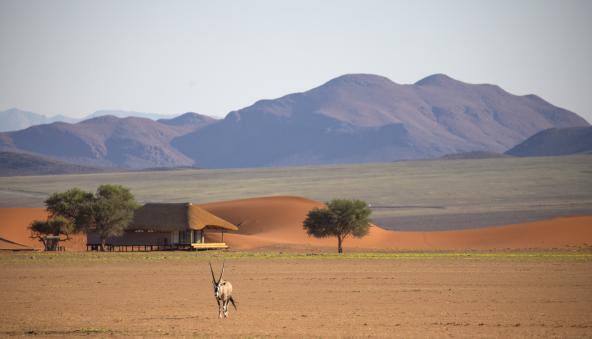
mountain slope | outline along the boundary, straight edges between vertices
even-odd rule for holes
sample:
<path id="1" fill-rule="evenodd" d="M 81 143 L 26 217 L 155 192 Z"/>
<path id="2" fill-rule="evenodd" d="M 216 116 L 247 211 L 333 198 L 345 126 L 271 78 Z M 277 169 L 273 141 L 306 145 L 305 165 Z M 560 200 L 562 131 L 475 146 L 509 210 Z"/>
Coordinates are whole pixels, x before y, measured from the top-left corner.
<path id="1" fill-rule="evenodd" d="M 539 132 L 506 152 L 506 154 L 517 156 L 549 156 L 562 155 L 579 154 L 583 153 L 592 154 L 592 127 L 573 127 L 569 128 L 552 128 Z"/>
<path id="2" fill-rule="evenodd" d="M 0 134 L 0 150 L 4 150 L 16 152 L 30 152 L 47 156 L 61 160 L 91 166 L 137 168 L 191 166 L 193 161 L 173 148 L 169 143 L 172 139 L 189 131 L 194 131 L 200 128 L 202 124 L 196 123 L 183 126 L 171 126 L 148 119 L 131 117 L 123 119 L 111 116 L 102 116 L 75 124 L 59 123 L 36 126 L 20 131 Z"/>
<path id="3" fill-rule="evenodd" d="M 62 174 L 85 173 L 90 173 L 104 171 L 101 169 L 67 163 L 29 154 L 6 152 L 0 152 L 0 176 L 33 175 Z"/>
<path id="4" fill-rule="evenodd" d="M 180 131 L 190 132 L 198 130 L 202 128 L 218 121 L 219 120 L 205 115 L 192 112 L 188 112 L 174 118 L 160 119 L 156 121 L 158 122 L 173 127 Z"/>
<path id="5" fill-rule="evenodd" d="M 554 106 L 535 96 L 515 96 L 494 85 L 476 85 L 463 83 L 441 74 L 432 75 L 411 85 L 401 85 L 381 76 L 366 74 L 352 74 L 339 77 L 307 92 L 291 94 L 274 100 L 261 100 L 251 106 L 230 113 L 224 120 L 173 140 L 173 145 L 202 167 L 247 167 L 381 161 L 438 157 L 446 154 L 473 151 L 503 152 L 538 131 L 552 127 L 587 126 L 587 122 L 574 113 Z"/>

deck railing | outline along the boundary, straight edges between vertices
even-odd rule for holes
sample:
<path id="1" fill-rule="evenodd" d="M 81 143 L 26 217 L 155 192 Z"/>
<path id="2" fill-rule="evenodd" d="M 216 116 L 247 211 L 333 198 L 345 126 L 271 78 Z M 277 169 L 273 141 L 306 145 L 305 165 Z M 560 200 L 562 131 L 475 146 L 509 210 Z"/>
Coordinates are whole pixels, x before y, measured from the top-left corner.
<path id="1" fill-rule="evenodd" d="M 137 252 L 160 251 L 183 250 L 198 250 L 221 249 L 226 249 L 229 247 L 224 243 L 193 243 L 191 244 L 175 244 L 159 245 L 151 244 L 153 245 L 139 244 L 105 244 L 105 251 L 110 252 Z M 86 247 L 87 251 L 99 251 L 100 247 L 100 244 L 94 243 L 87 243 Z"/>

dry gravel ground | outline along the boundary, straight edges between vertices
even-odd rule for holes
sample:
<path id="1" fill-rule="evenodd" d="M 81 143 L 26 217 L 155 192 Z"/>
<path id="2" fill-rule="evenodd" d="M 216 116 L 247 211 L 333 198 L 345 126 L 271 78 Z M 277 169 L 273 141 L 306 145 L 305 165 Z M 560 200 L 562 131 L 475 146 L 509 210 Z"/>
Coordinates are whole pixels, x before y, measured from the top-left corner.
<path id="1" fill-rule="evenodd" d="M 0 336 L 25 335 L 56 336 L 95 336 L 248 337 L 405 337 L 592 337 L 592 262 L 590 254 L 581 257 L 486 255 L 373 257 L 365 258 L 361 255 L 342 258 L 327 256 L 227 257 L 225 277 L 233 283 L 239 311 L 230 310 L 230 319 L 218 320 L 207 261 L 210 254 L 185 255 L 151 254 L 133 254 L 132 261 L 125 258 L 126 254 L 106 254 L 89 259 L 85 256 L 79 260 L 45 260 L 42 254 L 0 254 Z M 221 257 L 214 257 L 216 265 Z"/>

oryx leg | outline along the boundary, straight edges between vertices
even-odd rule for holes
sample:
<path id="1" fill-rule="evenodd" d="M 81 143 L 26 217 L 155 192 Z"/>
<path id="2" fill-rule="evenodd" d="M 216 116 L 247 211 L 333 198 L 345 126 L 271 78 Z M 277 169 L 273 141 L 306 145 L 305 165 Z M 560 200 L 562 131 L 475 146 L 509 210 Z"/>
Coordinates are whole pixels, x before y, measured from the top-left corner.
<path id="1" fill-rule="evenodd" d="M 218 304 L 219 312 L 219 318 L 222 318 L 222 306 L 219 299 L 216 298 L 217 304 Z"/>
<path id="2" fill-rule="evenodd" d="M 229 300 L 225 300 L 226 301 L 223 301 L 224 317 L 227 318 L 228 316 L 228 306 Z"/>

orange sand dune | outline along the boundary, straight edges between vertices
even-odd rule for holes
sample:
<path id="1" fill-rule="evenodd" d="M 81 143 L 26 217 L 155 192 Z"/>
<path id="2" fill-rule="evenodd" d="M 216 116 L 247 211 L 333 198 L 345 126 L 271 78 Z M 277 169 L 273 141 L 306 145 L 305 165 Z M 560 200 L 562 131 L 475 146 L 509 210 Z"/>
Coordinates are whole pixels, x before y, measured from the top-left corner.
<path id="1" fill-rule="evenodd" d="M 43 249 L 43 245 L 37 240 L 30 237 L 30 232 L 27 228 L 33 220 L 46 220 L 48 214 L 44 208 L 0 208 L 0 237 L 35 249 Z M 86 235 L 73 235 L 71 240 L 59 244 L 69 250 L 86 250 Z"/>
<path id="2" fill-rule="evenodd" d="M 592 246 L 592 215 L 581 217 L 567 217 L 522 224 L 467 230 L 431 232 L 403 232 L 389 231 L 372 225 L 369 235 L 361 239 L 350 238 L 345 241 L 345 248 L 367 249 L 434 250 L 496 249 L 526 249 L 535 248 L 539 249 L 562 248 L 574 246 Z M 298 197 L 266 197 L 259 198 L 220 202 L 200 205 L 211 212 L 239 226 L 240 230 L 234 234 L 226 234 L 224 239 L 233 249 L 280 248 L 336 247 L 336 240 L 332 238 L 326 239 L 318 239 L 308 236 L 302 228 L 302 223 L 308 212 L 313 208 L 323 206 L 320 202 Z M 213 234 L 211 240 L 219 240 L 219 235 Z"/>
<path id="3" fill-rule="evenodd" d="M 361 239 L 347 238 L 344 244 L 345 249 L 372 250 L 451 250 L 526 249 L 545 249 L 592 245 L 592 216 L 560 218 L 529 223 L 469 230 L 430 232 L 403 232 L 389 231 L 376 226 L 371 227 L 369 235 Z M 239 226 L 239 232 L 224 233 L 224 240 L 232 249 L 241 250 L 303 250 L 323 248 L 333 250 L 336 246 L 335 238 L 319 239 L 308 236 L 301 226 L 311 208 L 322 207 L 322 203 L 304 198 L 280 196 L 228 201 L 204 204 L 200 206 L 221 217 Z M 47 218 L 46 211 L 42 208 L 0 208 L 0 237 L 8 240 L 39 249 L 43 246 L 38 241 L 30 238 L 27 227 L 32 220 Z M 68 250 L 85 250 L 85 236 L 77 235 L 74 239 L 65 243 Z M 221 233 L 212 232 L 206 237 L 211 241 L 220 241 Z"/>

